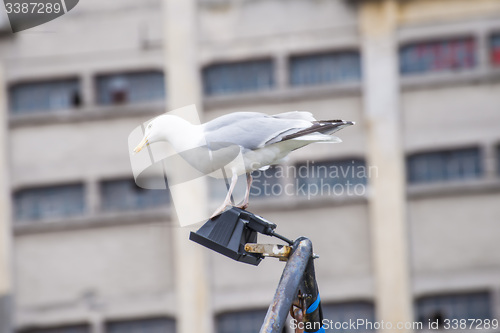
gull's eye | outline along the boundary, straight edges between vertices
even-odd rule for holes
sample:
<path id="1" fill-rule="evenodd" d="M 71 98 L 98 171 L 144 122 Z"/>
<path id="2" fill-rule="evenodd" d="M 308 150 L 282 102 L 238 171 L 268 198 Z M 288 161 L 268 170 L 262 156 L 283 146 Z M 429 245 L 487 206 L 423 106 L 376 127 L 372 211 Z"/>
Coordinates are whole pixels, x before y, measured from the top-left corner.
<path id="1" fill-rule="evenodd" d="M 152 125 L 153 124 L 149 124 L 147 128 L 150 129 L 151 129 Z"/>

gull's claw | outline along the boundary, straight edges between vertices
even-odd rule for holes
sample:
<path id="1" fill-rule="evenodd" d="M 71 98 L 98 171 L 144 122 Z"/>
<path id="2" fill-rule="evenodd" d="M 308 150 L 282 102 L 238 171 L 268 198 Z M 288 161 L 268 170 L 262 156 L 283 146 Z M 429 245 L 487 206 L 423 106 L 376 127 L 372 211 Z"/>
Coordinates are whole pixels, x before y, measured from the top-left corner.
<path id="1" fill-rule="evenodd" d="M 223 205 L 217 209 L 210 218 L 211 219 L 212 219 L 221 214 L 222 214 L 228 205 Z"/>
<path id="2" fill-rule="evenodd" d="M 249 204 L 247 203 L 245 204 L 243 204 L 239 206 L 235 206 L 238 208 L 243 209 L 241 210 L 246 210 L 248 208 Z"/>

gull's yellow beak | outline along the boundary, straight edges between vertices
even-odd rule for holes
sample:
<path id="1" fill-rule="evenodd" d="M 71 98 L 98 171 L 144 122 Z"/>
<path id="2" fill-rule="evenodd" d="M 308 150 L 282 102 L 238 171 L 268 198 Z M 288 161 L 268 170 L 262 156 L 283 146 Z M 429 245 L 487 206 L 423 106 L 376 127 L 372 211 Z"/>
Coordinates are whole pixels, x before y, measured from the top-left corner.
<path id="1" fill-rule="evenodd" d="M 140 152 L 144 146 L 148 143 L 148 138 L 149 137 L 145 136 L 138 145 L 134 148 L 133 152 L 136 153 Z"/>

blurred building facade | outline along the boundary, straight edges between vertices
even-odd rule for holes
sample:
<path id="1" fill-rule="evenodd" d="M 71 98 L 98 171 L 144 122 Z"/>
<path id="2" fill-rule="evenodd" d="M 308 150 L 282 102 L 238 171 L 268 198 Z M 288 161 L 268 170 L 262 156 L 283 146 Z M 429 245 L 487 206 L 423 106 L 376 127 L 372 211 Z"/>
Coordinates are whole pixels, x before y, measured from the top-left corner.
<path id="1" fill-rule="evenodd" d="M 293 153 L 287 164 L 257 176 L 250 210 L 278 224 L 278 232 L 292 238 L 309 236 L 321 258 L 315 264 L 326 318 L 339 322 L 360 318 L 376 321 L 378 277 L 385 268 L 376 259 L 382 237 L 375 239 L 371 201 L 378 192 L 370 184 L 393 160 L 371 166 L 369 158 L 373 137 L 369 132 L 385 129 L 367 118 L 366 92 L 373 87 L 397 84 L 397 94 L 392 101 L 381 100 L 380 105 L 397 103 L 396 132 L 401 136 L 399 159 L 405 160 L 404 201 L 405 227 L 403 267 L 408 267 L 413 320 L 427 323 L 429 319 L 500 319 L 500 205 L 500 0 L 411 1 L 295 1 L 199 0 L 198 5 L 199 53 L 199 69 L 206 120 L 237 110 L 276 113 L 297 110 L 311 111 L 319 119 L 339 118 L 357 121 L 355 125 L 338 133 L 344 142 L 336 145 L 314 145 Z M 12 263 L 15 329 L 24 332 L 174 332 L 176 316 L 174 262 L 187 259 L 174 253 L 169 193 L 136 188 L 129 162 L 128 135 L 136 126 L 168 109 L 168 89 L 164 83 L 164 46 L 161 0 L 85 1 L 65 16 L 34 29 L 1 38 L 0 46 L 8 104 L 7 135 L 9 180 L 12 197 Z M 260 326 L 284 265 L 268 259 L 256 268 L 207 252 L 215 332 L 255 332 Z M 366 60 L 366 6 L 389 5 L 393 6 L 395 26 L 386 37 L 393 41 L 396 77 L 367 77 L 366 73 L 377 73 L 378 59 Z M 381 132 L 379 147 L 393 147 Z M 392 121 L 383 115 L 378 121 L 382 124 Z M 392 217 L 390 209 L 377 218 Z M 212 192 L 213 208 L 220 202 Z M 388 243 L 394 240 L 386 229 Z"/>

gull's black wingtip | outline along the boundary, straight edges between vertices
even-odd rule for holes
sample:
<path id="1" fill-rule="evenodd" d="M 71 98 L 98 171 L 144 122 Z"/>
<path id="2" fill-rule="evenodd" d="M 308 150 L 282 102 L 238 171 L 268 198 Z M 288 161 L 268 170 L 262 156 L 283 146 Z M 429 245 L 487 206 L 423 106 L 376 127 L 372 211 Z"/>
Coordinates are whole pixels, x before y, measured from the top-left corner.
<path id="1" fill-rule="evenodd" d="M 336 124 L 355 125 L 355 122 L 353 121 L 349 121 L 338 119 L 334 120 L 321 120 L 317 122 L 321 124 L 327 123 L 334 124 Z"/>

